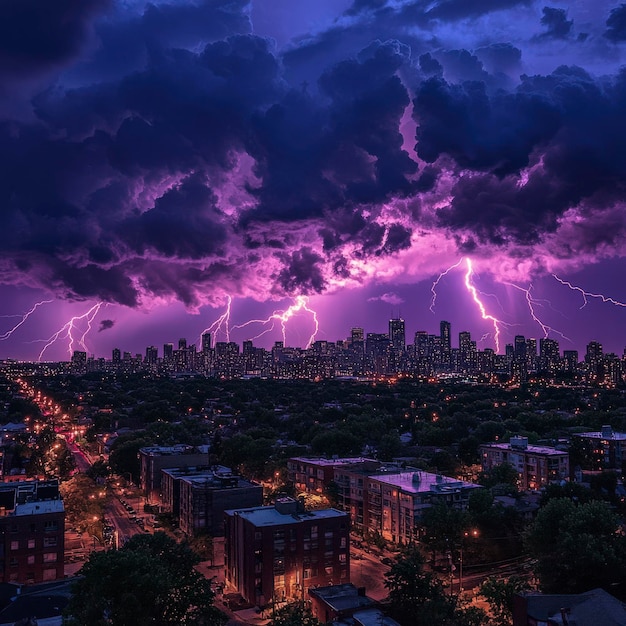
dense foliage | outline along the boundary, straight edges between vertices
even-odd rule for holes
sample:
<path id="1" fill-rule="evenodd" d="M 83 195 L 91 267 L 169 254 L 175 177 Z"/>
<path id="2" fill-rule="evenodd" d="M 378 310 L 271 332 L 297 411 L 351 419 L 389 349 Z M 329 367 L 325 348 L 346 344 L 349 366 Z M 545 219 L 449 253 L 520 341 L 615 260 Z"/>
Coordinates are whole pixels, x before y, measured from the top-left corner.
<path id="1" fill-rule="evenodd" d="M 222 626 L 226 621 L 225 616 L 213 606 L 213 594 L 209 581 L 193 568 L 199 560 L 186 544 L 178 544 L 162 532 L 152 535 L 135 535 L 119 550 L 93 553 L 80 571 L 80 575 L 73 587 L 73 595 L 66 609 L 64 623 L 72 626 L 97 625 L 122 626 L 146 626 L 153 624 L 179 626 Z"/>

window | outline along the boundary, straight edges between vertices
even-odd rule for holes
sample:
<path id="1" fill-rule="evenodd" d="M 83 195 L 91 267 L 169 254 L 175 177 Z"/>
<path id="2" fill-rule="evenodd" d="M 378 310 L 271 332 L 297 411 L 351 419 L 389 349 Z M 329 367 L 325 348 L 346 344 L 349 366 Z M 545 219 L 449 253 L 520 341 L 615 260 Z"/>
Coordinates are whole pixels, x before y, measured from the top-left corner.
<path id="1" fill-rule="evenodd" d="M 44 553 L 43 558 L 44 563 L 49 563 L 58 561 L 57 560 L 57 553 L 55 552 L 50 552 L 48 553 Z"/>
<path id="2" fill-rule="evenodd" d="M 44 531 L 47 532 L 53 532 L 58 531 L 58 522 L 59 521 L 55 520 L 44 521 Z"/>
<path id="3" fill-rule="evenodd" d="M 27 547 L 28 545 L 28 549 L 34 549 L 35 547 L 35 539 L 29 539 L 28 542 Z"/>
<path id="4" fill-rule="evenodd" d="M 57 578 L 56 573 L 56 568 L 51 568 L 47 569 L 43 569 L 43 580 L 45 581 L 49 581 L 54 580 Z"/>
<path id="5" fill-rule="evenodd" d="M 19 548 L 19 541 L 11 541 L 10 545 L 10 549 L 13 550 L 18 550 Z"/>
<path id="6" fill-rule="evenodd" d="M 28 555 L 27 560 L 27 564 L 30 565 L 34 564 L 35 562 L 35 556 L 33 555 Z"/>
<path id="7" fill-rule="evenodd" d="M 9 563 L 10 567 L 17 567 L 18 565 L 18 559 L 14 557 L 12 557 L 11 559 L 10 557 Z"/>
<path id="8" fill-rule="evenodd" d="M 57 546 L 57 537 L 44 537 L 43 544 L 44 547 L 52 547 Z"/>

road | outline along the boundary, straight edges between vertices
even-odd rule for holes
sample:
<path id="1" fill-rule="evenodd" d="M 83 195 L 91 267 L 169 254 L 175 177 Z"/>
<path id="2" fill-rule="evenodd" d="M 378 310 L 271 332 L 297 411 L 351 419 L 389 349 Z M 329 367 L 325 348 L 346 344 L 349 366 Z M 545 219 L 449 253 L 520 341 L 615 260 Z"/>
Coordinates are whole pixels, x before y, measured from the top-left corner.
<path id="1" fill-rule="evenodd" d="M 79 472 L 84 473 L 90 468 L 92 464 L 83 451 L 79 448 L 75 442 L 68 442 L 67 445 L 74 458 L 77 468 Z"/>

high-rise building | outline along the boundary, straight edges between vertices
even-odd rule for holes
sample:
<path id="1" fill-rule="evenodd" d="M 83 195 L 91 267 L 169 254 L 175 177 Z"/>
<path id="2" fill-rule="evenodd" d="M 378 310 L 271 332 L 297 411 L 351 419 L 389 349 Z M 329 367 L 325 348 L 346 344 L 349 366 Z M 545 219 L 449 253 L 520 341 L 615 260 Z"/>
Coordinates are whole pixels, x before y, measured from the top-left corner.
<path id="1" fill-rule="evenodd" d="M 441 354 L 441 361 L 444 366 L 449 366 L 451 359 L 451 325 L 449 321 L 442 320 L 440 323 Z"/>
<path id="2" fill-rule="evenodd" d="M 187 346 L 187 340 L 184 338 L 180 338 L 178 342 L 178 349 L 181 350 L 186 350 Z"/>
<path id="3" fill-rule="evenodd" d="M 115 363 L 120 363 L 121 359 L 121 350 L 118 348 L 114 348 L 112 352 L 112 362 Z"/>
<path id="4" fill-rule="evenodd" d="M 202 353 L 206 354 L 210 352 L 211 346 L 211 339 L 212 341 L 211 333 L 207 332 L 206 332 L 202 334 L 201 341 L 202 342 L 201 347 Z"/>
<path id="5" fill-rule="evenodd" d="M 153 365 L 157 363 L 158 353 L 158 349 L 154 346 L 148 346 L 146 349 L 145 363 L 148 364 Z"/>
<path id="6" fill-rule="evenodd" d="M 405 320 L 398 318 L 389 320 L 389 338 L 392 347 L 396 352 L 400 353 L 405 350 L 406 345 L 405 330 Z"/>
<path id="7" fill-rule="evenodd" d="M 163 358 L 166 363 L 170 363 L 173 359 L 173 344 L 171 343 L 165 343 L 163 346 Z"/>

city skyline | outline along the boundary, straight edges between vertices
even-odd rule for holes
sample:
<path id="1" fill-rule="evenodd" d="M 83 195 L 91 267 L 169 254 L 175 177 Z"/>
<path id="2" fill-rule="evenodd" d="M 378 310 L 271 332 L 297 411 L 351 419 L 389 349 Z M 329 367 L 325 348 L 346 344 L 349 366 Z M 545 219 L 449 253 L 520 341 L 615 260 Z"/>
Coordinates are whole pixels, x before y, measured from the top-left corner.
<path id="1" fill-rule="evenodd" d="M 592 338 L 619 355 L 625 347 L 626 286 L 623 276 L 626 242 L 623 184 L 626 174 L 625 80 L 626 6 L 610 1 L 569 3 L 510 0 L 505 2 L 330 0 L 304 2 L 244 0 L 91 0 L 57 3 L 52 11 L 39 10 L 37 0 L 10 0 L 1 11 L 0 75 L 4 85 L 0 105 L 0 358 L 63 360 L 76 348 L 101 356 L 119 345 L 133 352 L 165 343 L 173 328 L 192 342 L 229 310 L 233 338 L 270 346 L 285 332 L 290 344 L 305 347 L 313 337 L 335 342 L 354 325 L 379 331 L 395 310 L 407 320 L 407 333 L 432 329 L 440 318 L 471 332 L 482 348 L 501 348 L 518 334 L 557 339 L 563 348 L 582 351 Z M 71 343 L 65 324 L 76 316 Z"/>

